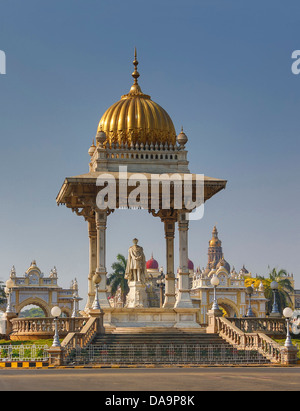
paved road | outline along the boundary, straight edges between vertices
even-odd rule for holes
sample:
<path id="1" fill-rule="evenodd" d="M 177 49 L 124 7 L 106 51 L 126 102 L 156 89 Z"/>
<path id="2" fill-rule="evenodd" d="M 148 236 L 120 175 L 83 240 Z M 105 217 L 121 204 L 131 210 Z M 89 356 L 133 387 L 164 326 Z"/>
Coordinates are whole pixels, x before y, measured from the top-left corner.
<path id="1" fill-rule="evenodd" d="M 145 391 L 149 392 L 154 391 L 219 391 L 224 390 L 239 391 L 243 390 L 254 391 L 298 391 L 300 387 L 300 367 L 285 368 L 281 367 L 269 368 L 252 367 L 244 368 L 236 367 L 221 368 L 214 367 L 208 368 L 130 369 L 98 369 L 94 368 L 74 369 L 0 369 L 0 391 L 81 391 L 102 391 L 109 395 L 116 391 Z"/>

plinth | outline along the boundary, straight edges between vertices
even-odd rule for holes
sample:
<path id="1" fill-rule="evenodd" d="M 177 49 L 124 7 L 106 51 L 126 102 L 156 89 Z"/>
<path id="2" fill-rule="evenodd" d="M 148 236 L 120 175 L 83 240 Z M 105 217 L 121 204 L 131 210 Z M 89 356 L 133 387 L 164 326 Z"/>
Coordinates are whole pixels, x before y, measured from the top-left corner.
<path id="1" fill-rule="evenodd" d="M 129 292 L 126 299 L 126 303 L 125 307 L 128 308 L 141 308 L 148 307 L 148 300 L 146 290 L 146 285 L 141 282 L 135 281 L 131 281 L 128 283 L 129 287 Z"/>

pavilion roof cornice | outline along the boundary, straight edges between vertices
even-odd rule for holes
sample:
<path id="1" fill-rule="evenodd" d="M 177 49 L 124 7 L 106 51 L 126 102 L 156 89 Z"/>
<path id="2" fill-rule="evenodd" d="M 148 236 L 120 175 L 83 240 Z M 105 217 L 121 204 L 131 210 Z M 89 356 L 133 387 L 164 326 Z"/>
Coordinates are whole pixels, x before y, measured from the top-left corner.
<path id="1" fill-rule="evenodd" d="M 90 208 L 88 209 L 95 208 L 97 192 L 102 188 L 96 185 L 97 178 L 103 174 L 109 174 L 116 182 L 117 193 L 119 192 L 118 188 L 122 181 L 118 172 L 111 172 L 107 173 L 103 172 L 93 172 L 72 177 L 67 177 L 64 182 L 56 199 L 58 205 L 63 204 L 72 209 L 78 213 L 78 209 Z M 225 189 L 227 181 L 206 176 L 204 176 L 204 202 L 206 201 L 223 189 Z M 174 174 L 179 174 L 182 178 L 178 181 L 171 181 L 171 189 L 173 189 L 177 184 L 184 185 L 184 173 L 162 173 L 166 176 L 159 175 L 162 177 L 159 181 L 169 183 L 170 181 L 170 177 Z M 154 176 L 159 176 L 149 173 L 140 173 L 142 175 L 146 177 L 148 183 L 149 201 L 151 194 L 151 178 Z M 195 194 L 196 186 L 196 174 L 189 174 L 192 178 L 192 190 Z M 137 178 L 139 173 L 129 173 L 128 171 L 127 176 L 128 180 L 132 176 Z M 128 188 L 127 192 L 128 194 L 137 187 L 133 186 Z M 117 209 L 118 205 L 118 194 L 117 197 Z"/>

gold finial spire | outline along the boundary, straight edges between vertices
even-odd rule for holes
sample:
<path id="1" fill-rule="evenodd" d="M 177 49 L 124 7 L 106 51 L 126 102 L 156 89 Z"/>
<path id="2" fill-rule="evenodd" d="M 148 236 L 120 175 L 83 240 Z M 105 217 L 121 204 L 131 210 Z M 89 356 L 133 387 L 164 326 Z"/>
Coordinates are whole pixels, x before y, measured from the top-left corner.
<path id="1" fill-rule="evenodd" d="M 138 84 L 138 79 L 140 75 L 138 71 L 137 72 L 137 67 L 139 63 L 137 59 L 137 51 L 135 46 L 134 53 L 134 59 L 133 64 L 135 68 L 132 74 L 132 76 L 134 79 L 134 83 L 131 88 L 130 91 L 131 95 L 133 93 L 142 93 L 139 85 Z"/>
<path id="2" fill-rule="evenodd" d="M 133 74 L 132 72 L 132 76 L 134 79 L 134 84 L 138 84 L 137 80 L 140 75 L 137 70 L 137 67 L 139 63 L 138 64 L 137 55 L 137 51 L 135 46 L 134 55 L 134 59 L 133 63 L 135 67 Z"/>

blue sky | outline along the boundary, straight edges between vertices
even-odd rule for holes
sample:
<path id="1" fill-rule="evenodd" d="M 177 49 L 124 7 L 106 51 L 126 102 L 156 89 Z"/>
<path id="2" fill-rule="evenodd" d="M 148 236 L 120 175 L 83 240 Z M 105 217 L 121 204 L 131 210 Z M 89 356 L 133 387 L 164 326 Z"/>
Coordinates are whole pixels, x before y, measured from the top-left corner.
<path id="1" fill-rule="evenodd" d="M 82 298 L 86 296 L 88 267 L 88 240 L 86 223 L 68 209 L 56 205 L 55 199 L 65 177 L 87 172 L 89 159 L 87 151 L 96 133 L 97 125 L 104 111 L 128 91 L 131 85 L 133 50 L 137 46 L 141 89 L 170 114 L 178 134 L 182 124 L 188 139 L 190 171 L 228 180 L 227 188 L 206 203 L 204 219 L 190 224 L 189 256 L 196 266 L 205 266 L 207 262 L 207 248 L 213 226 L 217 224 L 226 260 L 238 270 L 244 264 L 254 274 L 268 275 L 268 267 L 284 268 L 295 274 L 296 286 L 300 288 L 299 257 L 299 218 L 298 213 L 300 197 L 299 136 L 300 77 L 291 72 L 292 51 L 300 49 L 299 30 L 300 10 L 299 1 L 255 1 L 176 0 L 144 1 L 58 0 L 46 1 L 34 0 L 1 2 L 0 25 L 0 49 L 6 53 L 7 62 L 6 75 L 0 75 L 0 165 L 1 177 L 0 230 L 0 280 L 6 281 L 12 264 L 16 266 L 18 275 L 23 275 L 33 258 L 46 275 L 55 264 L 58 270 L 60 286 L 68 287 L 72 279 L 77 277 Z M 162 224 L 145 212 L 120 212 L 109 216 L 107 262 L 108 272 L 117 252 L 126 254 L 133 237 L 139 238 L 148 259 L 152 252 L 161 265 L 165 266 L 164 234 Z"/>

